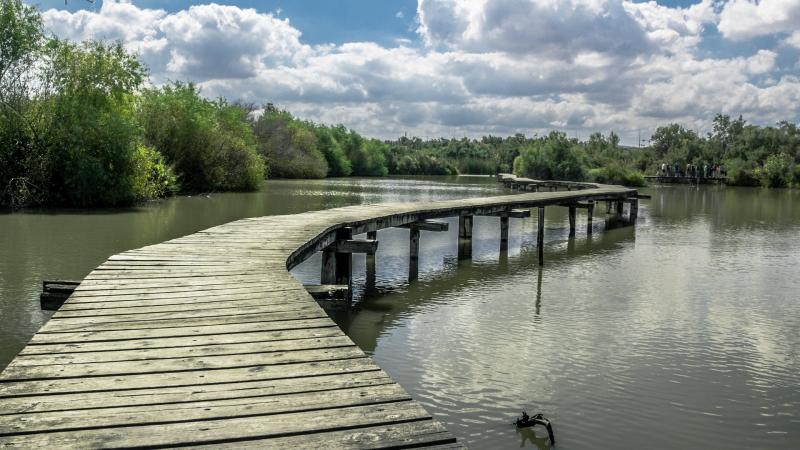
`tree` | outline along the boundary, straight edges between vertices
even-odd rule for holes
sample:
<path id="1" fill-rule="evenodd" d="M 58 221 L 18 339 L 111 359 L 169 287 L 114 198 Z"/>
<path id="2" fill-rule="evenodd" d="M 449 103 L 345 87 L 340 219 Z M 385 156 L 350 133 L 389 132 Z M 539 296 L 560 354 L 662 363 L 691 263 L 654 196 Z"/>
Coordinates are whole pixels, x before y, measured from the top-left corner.
<path id="1" fill-rule="evenodd" d="M 213 101 L 202 98 L 197 88 L 191 83 L 174 82 L 163 87 L 144 91 L 139 104 L 139 113 L 144 129 L 145 141 L 160 151 L 175 168 L 182 190 L 192 192 L 215 190 L 255 190 L 264 178 L 265 168 L 263 159 L 257 154 L 255 137 L 246 119 L 247 111 L 240 106 L 227 104 L 224 100 Z"/>

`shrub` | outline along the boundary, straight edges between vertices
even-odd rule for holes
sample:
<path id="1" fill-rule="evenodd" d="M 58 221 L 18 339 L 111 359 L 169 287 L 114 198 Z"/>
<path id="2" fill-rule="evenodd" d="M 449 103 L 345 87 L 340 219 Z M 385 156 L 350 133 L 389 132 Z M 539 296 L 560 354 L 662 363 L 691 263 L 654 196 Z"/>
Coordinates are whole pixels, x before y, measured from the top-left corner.
<path id="1" fill-rule="evenodd" d="M 589 179 L 597 183 L 608 184 L 623 185 L 633 187 L 640 187 L 645 185 L 644 175 L 636 171 L 628 169 L 621 165 L 615 163 L 605 167 L 592 169 L 588 173 Z"/>
<path id="2" fill-rule="evenodd" d="M 148 186 L 149 178 L 138 178 L 144 173 L 137 170 L 137 161 L 141 158 L 139 148 L 141 133 L 135 112 L 135 94 L 144 80 L 145 70 L 134 57 L 126 52 L 120 44 L 110 45 L 92 42 L 80 45 L 55 41 L 50 47 L 52 64 L 48 78 L 52 82 L 53 96 L 45 100 L 47 110 L 43 138 L 46 149 L 46 161 L 42 169 L 47 171 L 49 202 L 74 206 L 115 205 L 129 204 L 139 199 L 140 193 L 151 192 L 156 188 Z"/>
<path id="3" fill-rule="evenodd" d="M 758 186 L 760 183 L 758 177 L 757 165 L 755 163 L 737 158 L 724 161 L 724 164 L 727 170 L 728 183 L 733 185 L 742 186 Z"/>
<path id="4" fill-rule="evenodd" d="M 266 160 L 270 168 L 270 176 L 274 178 L 324 178 L 328 173 L 329 168 L 327 160 L 317 147 L 317 136 L 309 125 L 296 120 L 287 112 L 278 110 L 268 104 L 263 113 L 253 124 L 253 128 L 258 144 L 258 151 Z"/>
<path id="5" fill-rule="evenodd" d="M 162 153 L 175 170 L 182 190 L 193 192 L 213 190 L 255 190 L 264 178 L 265 169 L 264 160 L 256 153 L 256 141 L 251 128 L 246 119 L 246 113 L 241 107 L 227 104 L 224 100 L 212 101 L 202 98 L 193 84 L 176 82 L 157 89 L 151 89 L 144 92 L 139 105 L 139 113 L 144 129 L 145 142 Z"/>
<path id="6" fill-rule="evenodd" d="M 514 161 L 514 174 L 540 179 L 573 180 L 580 181 L 586 178 L 587 159 L 583 151 L 577 143 L 569 140 L 564 133 L 552 132 L 547 137 L 539 139 L 521 149 L 520 154 Z"/>
<path id="7" fill-rule="evenodd" d="M 756 173 L 760 181 L 762 186 L 774 188 L 785 187 L 791 183 L 793 174 L 794 164 L 793 158 L 785 153 L 771 155 L 767 157 L 762 167 Z"/>

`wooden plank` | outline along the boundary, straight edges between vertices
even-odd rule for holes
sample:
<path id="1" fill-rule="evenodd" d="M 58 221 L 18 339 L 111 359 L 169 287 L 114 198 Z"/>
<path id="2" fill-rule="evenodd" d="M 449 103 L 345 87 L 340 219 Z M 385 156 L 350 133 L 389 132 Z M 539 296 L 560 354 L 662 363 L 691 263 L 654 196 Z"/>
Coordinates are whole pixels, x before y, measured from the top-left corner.
<path id="1" fill-rule="evenodd" d="M 31 344 L 27 346 L 20 352 L 19 356 L 34 355 L 51 355 L 65 353 L 108 352 L 131 350 L 173 348 L 208 346 L 230 344 L 237 344 L 331 337 L 344 335 L 339 328 L 332 324 L 324 324 L 318 327 L 283 331 L 266 331 L 194 336 L 189 339 L 183 337 L 143 339 L 91 342 L 80 342 L 64 344 Z"/>
<path id="2" fill-rule="evenodd" d="M 414 422 L 431 418 L 415 401 L 402 401 L 391 403 L 317 410 L 310 421 L 307 412 L 301 412 L 188 422 L 146 426 L 136 426 L 61 432 L 26 434 L 0 437 L 0 445 L 25 448 L 99 447 L 105 448 L 139 446 L 181 446 L 233 442 L 242 440 L 292 436 L 302 434 L 338 431 L 364 427 Z"/>
<path id="3" fill-rule="evenodd" d="M 53 354 L 44 354 L 34 355 L 21 353 L 14 361 L 16 366 L 21 367 L 45 365 L 78 364 L 148 360 L 173 359 L 195 357 L 235 355 L 275 352 L 288 352 L 296 350 L 308 350 L 350 346 L 354 345 L 350 339 L 343 335 L 336 336 L 305 338 L 289 340 L 253 341 L 241 343 L 218 344 L 195 346 L 161 347 L 154 349 L 140 349 L 94 352 L 76 352 Z"/>
<path id="4" fill-rule="evenodd" d="M 150 329 L 192 328 L 204 326 L 272 322 L 305 319 L 322 318 L 327 317 L 325 313 L 316 303 L 310 303 L 303 308 L 291 311 L 279 312 L 256 313 L 252 314 L 243 313 L 225 316 L 213 316 L 197 318 L 185 318 L 177 321 L 173 319 L 161 319 L 146 321 L 111 322 L 99 324 L 91 323 L 60 323 L 66 321 L 52 320 L 45 324 L 39 334 L 53 334 L 87 332 L 92 333 L 107 331 L 132 331 Z"/>
<path id="5" fill-rule="evenodd" d="M 297 350 L 289 352 L 272 352 L 231 355 L 178 358 L 158 360 L 109 362 L 78 364 L 53 364 L 45 366 L 23 366 L 14 359 L 0 376 L 0 380 L 30 380 L 106 376 L 149 374 L 201 370 L 206 371 L 229 368 L 240 368 L 303 362 L 323 361 L 364 357 L 364 353 L 352 344 L 344 347 L 306 350 Z"/>
<path id="6" fill-rule="evenodd" d="M 356 429 L 321 433 L 307 434 L 261 440 L 251 440 L 205 446 L 195 446 L 196 449 L 228 448 L 245 449 L 265 449 L 317 450 L 322 446 L 329 448 L 344 449 L 384 448 L 415 448 L 458 449 L 464 447 L 454 442 L 452 435 L 440 424 L 432 420 L 421 420 L 412 422 L 378 426 L 360 427 Z"/>
<path id="7" fill-rule="evenodd" d="M 212 384 L 123 390 L 67 393 L 62 394 L 8 397 L 3 399 L 4 414 L 17 414 L 98 409 L 132 406 L 163 405 L 207 401 L 244 398 L 258 396 L 278 396 L 286 394 L 320 392 L 340 389 L 391 384 L 395 384 L 393 380 L 379 369 L 338 373 L 325 373 L 299 377 L 246 381 L 235 381 Z M 335 361 L 328 364 L 341 363 L 341 361 Z"/>
<path id="8" fill-rule="evenodd" d="M 292 363 L 281 365 L 266 365 L 215 370 L 198 370 L 149 374 L 138 374 L 90 377 L 86 378 L 53 378 L 38 380 L 4 381 L 0 383 L 0 398 L 19 397 L 35 397 L 81 393 L 104 393 L 135 390 L 144 392 L 155 387 L 161 389 L 173 387 L 188 387 L 200 391 L 211 385 L 270 380 L 278 380 L 335 374 L 364 372 L 379 370 L 371 359 L 364 357 L 354 358 Z"/>
<path id="9" fill-rule="evenodd" d="M 223 334 L 232 334 L 248 332 L 287 330 L 294 330 L 329 326 L 333 324 L 327 316 L 307 318 L 294 318 L 290 320 L 261 321 L 255 320 L 248 322 L 211 324 L 188 326 L 176 326 L 164 328 L 156 328 L 112 330 L 95 330 L 71 332 L 47 333 L 36 333 L 28 345 L 49 344 L 60 344 L 90 342 L 111 342 L 125 340 L 150 339 L 169 337 L 178 337 L 189 338 L 200 336 Z"/>
<path id="10" fill-rule="evenodd" d="M 32 414 L 22 414 L 0 415 L 0 437 L 21 433 L 50 433 L 62 431 L 130 426 L 156 425 L 163 426 L 167 424 L 292 413 L 328 409 L 381 404 L 412 400 L 398 384 L 385 384 L 376 386 L 367 386 L 321 391 L 310 393 L 289 393 L 278 396 L 272 395 L 253 395 L 246 397 L 157 405 L 111 407 L 99 409 L 80 409 Z"/>
<path id="11" fill-rule="evenodd" d="M 53 331 L 60 326 L 70 326 L 78 324 L 85 326 L 92 324 L 103 325 L 113 323 L 135 323 L 161 321 L 167 320 L 178 321 L 189 319 L 212 318 L 259 314 L 269 314 L 280 312 L 314 309 L 314 305 L 301 301 L 264 305 L 250 305 L 246 308 L 241 305 L 225 305 L 213 309 L 177 308 L 170 308 L 164 312 L 147 308 L 150 311 L 140 312 L 132 312 L 121 310 L 85 310 L 56 316 L 51 319 L 49 323 L 54 325 L 47 328 L 47 331 Z"/>

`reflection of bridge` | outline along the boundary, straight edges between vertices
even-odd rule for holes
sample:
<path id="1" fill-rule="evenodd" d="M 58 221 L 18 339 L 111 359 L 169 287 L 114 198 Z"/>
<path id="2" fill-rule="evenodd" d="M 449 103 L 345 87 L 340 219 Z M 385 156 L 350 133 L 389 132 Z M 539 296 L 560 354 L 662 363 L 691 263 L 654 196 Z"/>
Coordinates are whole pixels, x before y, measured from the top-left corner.
<path id="1" fill-rule="evenodd" d="M 636 218 L 637 191 L 621 187 L 572 183 L 571 191 L 526 193 L 486 198 L 434 202 L 353 206 L 286 216 L 270 216 L 236 221 L 170 241 L 114 255 L 90 274 L 0 376 L 0 396 L 3 406 L 0 418 L 0 445 L 23 447 L 154 447 L 227 444 L 238 447 L 352 447 L 456 445 L 454 438 L 338 329 L 287 270 L 322 250 L 322 283 L 350 284 L 353 252 L 374 252 L 375 240 L 353 240 L 352 235 L 403 225 L 411 229 L 410 260 L 417 259 L 420 232 L 440 227 L 429 219 L 458 216 L 461 257 L 471 255 L 472 216 L 489 215 L 501 217 L 501 236 L 507 238 L 508 218 L 523 215 L 525 209 L 539 208 L 538 254 L 542 264 L 544 211 L 547 206 L 570 207 L 570 230 L 575 233 L 574 208 L 585 207 L 591 212 L 596 200 L 614 202 L 621 213 L 623 202 L 630 203 L 630 217 Z"/>

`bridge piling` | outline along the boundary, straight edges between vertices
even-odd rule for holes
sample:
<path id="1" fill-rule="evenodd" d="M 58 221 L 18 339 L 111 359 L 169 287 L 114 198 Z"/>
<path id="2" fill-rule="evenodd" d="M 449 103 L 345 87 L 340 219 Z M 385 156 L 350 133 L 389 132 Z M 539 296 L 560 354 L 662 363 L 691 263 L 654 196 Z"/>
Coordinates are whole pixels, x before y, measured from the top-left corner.
<path id="1" fill-rule="evenodd" d="M 376 259 L 375 253 L 366 253 L 366 292 L 374 292 L 376 284 L 375 285 L 376 277 Z M 377 240 L 377 231 L 367 231 L 367 240 Z"/>
<path id="2" fill-rule="evenodd" d="M 418 227 L 411 226 L 409 230 L 410 231 L 409 242 L 409 280 L 416 280 L 418 276 L 419 242 L 420 238 L 420 231 Z"/>
<path id="3" fill-rule="evenodd" d="M 575 237 L 576 233 L 576 208 L 574 205 L 570 205 L 568 209 L 569 223 L 569 237 Z"/>
<path id="4" fill-rule="evenodd" d="M 507 251 L 508 247 L 509 227 L 509 215 L 501 215 L 500 220 L 500 248 L 501 252 Z"/>
<path id="5" fill-rule="evenodd" d="M 543 256 L 544 234 L 544 229 L 545 207 L 538 207 L 538 227 L 537 240 L 538 262 L 539 266 L 543 266 Z"/>
<path id="6" fill-rule="evenodd" d="M 459 260 L 471 258 L 472 254 L 472 239 L 473 217 L 472 215 L 459 215 L 459 231 L 458 254 L 458 258 Z"/>

